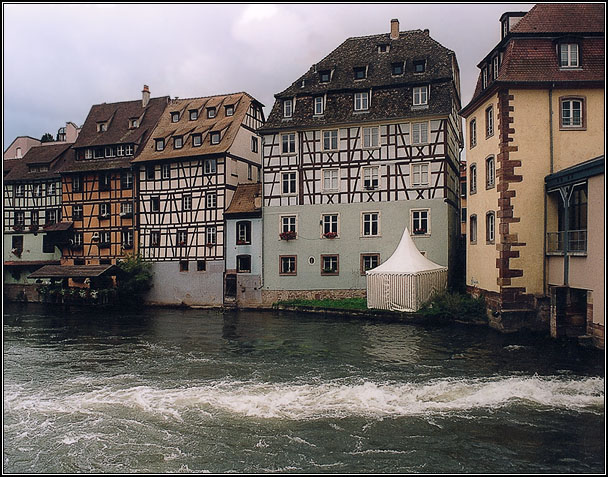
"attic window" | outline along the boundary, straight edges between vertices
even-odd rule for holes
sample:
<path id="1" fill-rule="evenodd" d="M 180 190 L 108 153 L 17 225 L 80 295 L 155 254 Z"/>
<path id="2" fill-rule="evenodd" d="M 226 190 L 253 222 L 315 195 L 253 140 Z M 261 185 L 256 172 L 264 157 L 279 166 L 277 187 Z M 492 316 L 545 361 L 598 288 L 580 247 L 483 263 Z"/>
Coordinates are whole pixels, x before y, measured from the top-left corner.
<path id="1" fill-rule="evenodd" d="M 354 70 L 354 79 L 357 80 L 361 80 L 366 78 L 366 67 L 355 67 Z"/>
<path id="2" fill-rule="evenodd" d="M 215 118 L 216 114 L 216 108 L 214 107 L 209 107 L 211 108 L 207 108 L 207 118 Z"/>
<path id="3" fill-rule="evenodd" d="M 138 119 L 136 118 L 129 120 L 129 128 L 137 128 L 139 125 Z"/>
<path id="4" fill-rule="evenodd" d="M 580 66 L 579 59 L 579 49 L 578 44 L 574 43 L 563 43 L 559 45 L 559 61 L 560 67 L 565 68 L 575 68 Z"/>
<path id="5" fill-rule="evenodd" d="M 107 125 L 105 122 L 101 122 L 97 124 L 97 131 L 99 132 L 103 132 L 107 131 Z"/>
<path id="6" fill-rule="evenodd" d="M 210 135 L 210 143 L 213 144 L 219 144 L 220 140 L 220 132 L 211 132 Z"/>
<path id="7" fill-rule="evenodd" d="M 191 109 L 193 110 L 189 110 L 189 118 L 192 122 L 192 120 L 197 120 L 198 118 L 198 110 L 196 109 Z"/>
<path id="8" fill-rule="evenodd" d="M 228 105 L 226 106 L 225 107 L 225 114 L 226 116 L 230 116 L 234 115 L 234 105 Z"/>
<path id="9" fill-rule="evenodd" d="M 179 112 L 172 112 L 171 115 L 171 122 L 173 122 L 174 123 L 179 121 Z"/>
<path id="10" fill-rule="evenodd" d="M 404 71 L 404 65 L 403 61 L 398 63 L 392 63 L 391 67 L 391 71 L 393 76 L 403 75 Z"/>
<path id="11" fill-rule="evenodd" d="M 164 150 L 164 139 L 155 139 L 155 149 L 156 151 L 160 151 Z"/>
<path id="12" fill-rule="evenodd" d="M 414 60 L 413 63 L 414 69 L 414 73 L 423 73 L 425 70 L 425 60 Z"/>
<path id="13" fill-rule="evenodd" d="M 319 79 L 321 83 L 329 83 L 330 81 L 331 73 L 329 70 L 319 71 Z"/>
<path id="14" fill-rule="evenodd" d="M 381 53 L 385 53 L 389 52 L 390 48 L 390 45 L 386 44 L 380 44 L 382 45 L 378 45 L 378 52 Z"/>

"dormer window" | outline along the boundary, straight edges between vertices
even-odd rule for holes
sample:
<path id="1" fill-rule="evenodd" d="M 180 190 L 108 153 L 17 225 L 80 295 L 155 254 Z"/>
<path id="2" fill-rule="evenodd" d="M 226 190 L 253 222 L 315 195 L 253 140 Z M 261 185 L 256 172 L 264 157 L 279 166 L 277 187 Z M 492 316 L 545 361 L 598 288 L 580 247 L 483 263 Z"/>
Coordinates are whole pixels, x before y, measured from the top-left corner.
<path id="1" fill-rule="evenodd" d="M 212 119 L 210 118 L 215 118 L 216 114 L 216 108 L 214 107 L 209 107 L 211 108 L 207 108 L 207 118 Z"/>
<path id="2" fill-rule="evenodd" d="M 180 117 L 179 112 L 172 112 L 171 115 L 171 122 L 174 123 L 178 122 Z"/>
<path id="3" fill-rule="evenodd" d="M 357 111 L 365 111 L 369 109 L 369 96 L 368 92 L 360 92 L 354 94 L 354 110 Z"/>
<path id="4" fill-rule="evenodd" d="M 378 53 L 385 53 L 389 52 L 390 48 L 390 45 L 386 44 L 380 44 L 382 45 L 378 45 Z"/>
<path id="5" fill-rule="evenodd" d="M 423 73 L 425 70 L 425 60 L 415 60 L 413 61 L 414 73 Z"/>
<path id="6" fill-rule="evenodd" d="M 560 67 L 565 68 L 575 68 L 580 66 L 579 57 L 579 49 L 578 44 L 574 43 L 563 43 L 559 45 L 559 61 Z"/>
<path id="7" fill-rule="evenodd" d="M 199 133 L 192 135 L 192 146 L 194 147 L 198 147 L 202 145 L 202 135 Z"/>
<path id="8" fill-rule="evenodd" d="M 107 123 L 103 122 L 99 122 L 101 123 L 97 123 L 97 131 L 99 132 L 103 132 L 107 131 Z"/>
<path id="9" fill-rule="evenodd" d="M 183 146 L 183 136 L 178 136 L 174 137 L 174 149 L 181 149 Z"/>
<path id="10" fill-rule="evenodd" d="M 354 79 L 357 80 L 361 80 L 366 78 L 366 67 L 355 67 L 354 70 Z"/>
<path id="11" fill-rule="evenodd" d="M 155 139 L 155 150 L 158 151 L 163 151 L 165 146 L 165 142 L 164 139 Z"/>
<path id="12" fill-rule="evenodd" d="M 192 122 L 193 121 L 198 119 L 198 110 L 196 109 L 191 109 L 193 110 L 189 110 L 189 118 Z"/>
<path id="13" fill-rule="evenodd" d="M 330 70 L 319 71 L 319 81 L 322 83 L 329 83 L 331 78 L 331 74 Z"/>
<path id="14" fill-rule="evenodd" d="M 403 61 L 398 63 L 392 63 L 391 68 L 391 72 L 393 76 L 402 75 L 404 72 L 404 65 Z"/>
<path id="15" fill-rule="evenodd" d="M 488 71 L 487 67 L 483 67 L 482 70 L 482 89 L 484 89 L 487 87 L 488 83 Z"/>
<path id="16" fill-rule="evenodd" d="M 210 135 L 210 143 L 213 144 L 219 144 L 220 140 L 220 132 L 211 132 Z"/>
<path id="17" fill-rule="evenodd" d="M 283 101 L 283 116 L 286 118 L 291 118 L 293 113 L 293 103 L 292 99 L 287 99 Z"/>
<path id="18" fill-rule="evenodd" d="M 129 128 L 133 129 L 138 127 L 139 126 L 139 122 L 137 118 L 134 118 L 129 120 Z"/>
<path id="19" fill-rule="evenodd" d="M 495 79 L 496 79 L 498 75 L 499 65 L 499 55 L 497 55 L 493 58 L 492 63 L 492 78 Z"/>
<path id="20" fill-rule="evenodd" d="M 324 113 L 324 98 L 321 96 L 319 96 L 314 98 L 314 114 L 317 115 L 323 115 Z"/>
<path id="21" fill-rule="evenodd" d="M 226 106 L 225 107 L 225 115 L 228 116 L 233 116 L 234 114 L 234 105 L 228 105 Z"/>
<path id="22" fill-rule="evenodd" d="M 422 86 L 418 87 L 413 87 L 413 105 L 416 106 L 428 105 L 428 86 Z"/>

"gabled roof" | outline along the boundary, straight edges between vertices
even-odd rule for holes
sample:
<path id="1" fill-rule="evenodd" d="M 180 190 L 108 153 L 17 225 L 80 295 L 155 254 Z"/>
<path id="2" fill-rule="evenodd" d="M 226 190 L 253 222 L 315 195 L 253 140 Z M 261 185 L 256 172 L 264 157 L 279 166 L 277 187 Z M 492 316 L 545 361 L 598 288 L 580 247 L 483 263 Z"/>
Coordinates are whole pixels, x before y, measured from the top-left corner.
<path id="1" fill-rule="evenodd" d="M 33 147 L 32 146 L 22 159 L 18 159 L 10 160 L 10 171 L 5 177 L 5 181 L 19 181 L 38 180 L 56 178 L 60 177 L 58 171 L 62 166 L 68 154 L 71 144 L 64 143 L 56 144 L 52 143 Z M 36 165 L 49 165 L 48 171 L 40 172 L 30 172 L 30 166 Z M 8 161 L 4 161 L 5 167 Z"/>
<path id="2" fill-rule="evenodd" d="M 144 149 L 133 161 L 134 163 L 187 157 L 211 154 L 219 154 L 227 152 L 231 147 L 248 110 L 251 104 L 257 101 L 245 92 L 231 94 L 187 99 L 176 99 L 169 102 L 166 106 Z M 210 144 L 210 132 L 220 132 L 220 140 L 218 144 Z M 155 144 L 155 139 L 164 139 L 166 145 L 162 151 L 156 151 Z M 202 142 L 200 146 L 193 146 L 192 136 L 200 133 Z M 183 141 L 183 147 L 176 149 L 173 141 L 175 137 L 181 137 Z M 198 114 L 197 120 L 190 120 L 190 110 L 196 110 Z M 215 108 L 215 117 L 209 118 L 207 114 L 208 108 Z M 226 115 L 226 106 L 233 106 L 234 110 L 231 116 Z M 178 113 L 180 119 L 176 122 L 172 122 L 172 113 Z"/>
<path id="3" fill-rule="evenodd" d="M 253 183 L 249 184 L 238 184 L 229 206 L 223 215 L 227 218 L 233 218 L 258 215 L 261 216 L 262 209 L 261 204 L 261 183 Z M 255 198 L 259 198 L 257 202 Z"/>
<path id="4" fill-rule="evenodd" d="M 555 4 L 548 3 L 535 5 L 511 30 L 512 33 L 579 33 L 604 32 L 605 28 L 605 5 L 602 3 L 563 3 Z"/>

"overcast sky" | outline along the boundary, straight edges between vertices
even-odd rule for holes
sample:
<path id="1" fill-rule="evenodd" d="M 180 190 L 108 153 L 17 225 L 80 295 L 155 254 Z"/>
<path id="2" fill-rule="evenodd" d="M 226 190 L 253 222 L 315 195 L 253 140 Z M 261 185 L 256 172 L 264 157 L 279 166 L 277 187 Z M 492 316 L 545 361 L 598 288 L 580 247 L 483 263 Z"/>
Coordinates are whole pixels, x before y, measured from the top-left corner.
<path id="1" fill-rule="evenodd" d="M 264 104 L 267 116 L 274 101 L 274 94 L 283 90 L 349 37 L 388 33 L 392 17 L 400 20 L 400 31 L 429 28 L 432 38 L 456 53 L 460 68 L 463 106 L 471 99 L 478 72 L 476 65 L 500 40 L 499 16 L 508 11 L 529 11 L 534 4 L 157 4 L 5 4 L 3 10 L 3 151 L 17 136 L 24 135 L 40 138 L 46 132 L 53 134 L 69 120 L 81 126 L 93 104 L 140 99 L 143 84 L 149 85 L 152 97 L 165 96 L 187 98 L 246 91 Z"/>

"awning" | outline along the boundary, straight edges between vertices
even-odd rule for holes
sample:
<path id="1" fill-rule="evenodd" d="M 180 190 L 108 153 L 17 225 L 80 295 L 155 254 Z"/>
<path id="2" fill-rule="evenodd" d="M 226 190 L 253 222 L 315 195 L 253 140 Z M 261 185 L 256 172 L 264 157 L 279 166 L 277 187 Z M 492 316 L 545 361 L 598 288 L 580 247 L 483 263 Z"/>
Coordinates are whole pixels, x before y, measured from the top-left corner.
<path id="1" fill-rule="evenodd" d="M 43 231 L 46 232 L 63 232 L 68 230 L 73 227 L 73 222 L 60 222 L 54 224 L 48 225 L 43 227 Z"/>
<path id="2" fill-rule="evenodd" d="M 46 265 L 29 275 L 28 278 L 90 278 L 102 276 L 114 276 L 121 273 L 121 269 L 115 265 L 77 265 L 73 266 L 61 265 Z"/>
<path id="3" fill-rule="evenodd" d="M 59 260 L 53 261 L 55 260 L 42 260 L 38 261 L 4 261 L 4 267 L 31 267 L 35 266 L 54 265 L 61 265 Z"/>

